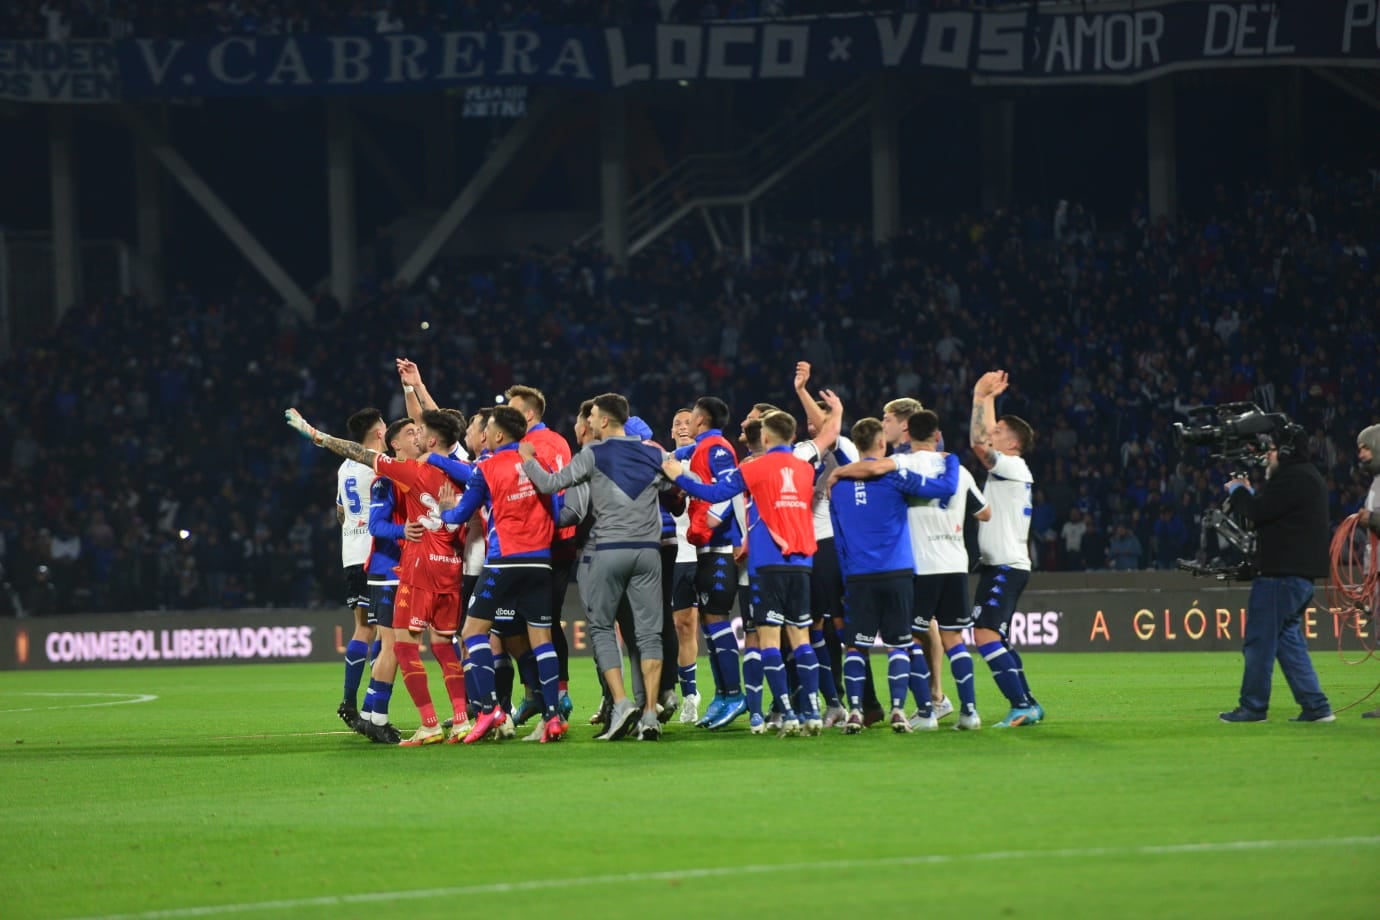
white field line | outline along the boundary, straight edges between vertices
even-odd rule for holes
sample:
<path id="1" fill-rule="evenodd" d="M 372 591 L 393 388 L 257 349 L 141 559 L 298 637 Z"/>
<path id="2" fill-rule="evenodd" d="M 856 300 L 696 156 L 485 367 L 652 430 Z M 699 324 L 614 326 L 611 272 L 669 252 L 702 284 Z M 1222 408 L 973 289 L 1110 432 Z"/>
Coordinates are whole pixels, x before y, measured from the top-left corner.
<path id="1" fill-rule="evenodd" d="M 10 713 L 104 707 L 152 702 L 158 699 L 158 695 L 148 694 L 90 692 L 35 692 L 21 692 L 18 696 L 50 698 L 112 698 L 102 702 L 72 703 L 60 705 L 5 709 L 0 710 L 0 714 Z"/>
<path id="2" fill-rule="evenodd" d="M 788 873 L 827 872 L 843 870 L 1032 860 L 1069 859 L 1336 848 L 1380 845 L 1380 836 L 1355 836 L 1338 838 L 1283 840 L 1251 840 L 1154 845 L 996 851 L 968 854 L 937 854 L 868 859 L 854 859 L 776 864 L 754 864 L 528 880 L 452 887 L 387 891 L 180 908 L 104 916 L 86 920 L 167 920 L 269 911 L 292 911 L 316 907 L 341 907 L 524 892 L 656 882 Z"/>

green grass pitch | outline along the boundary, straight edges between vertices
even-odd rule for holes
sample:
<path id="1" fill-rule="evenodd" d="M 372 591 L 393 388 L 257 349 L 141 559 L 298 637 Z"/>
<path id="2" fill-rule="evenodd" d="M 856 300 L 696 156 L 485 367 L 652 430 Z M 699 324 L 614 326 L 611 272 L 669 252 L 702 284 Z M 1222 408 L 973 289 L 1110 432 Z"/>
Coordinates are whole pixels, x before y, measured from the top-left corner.
<path id="1" fill-rule="evenodd" d="M 340 666 L 273 665 L 0 674 L 0 777 L 7 842 L 0 850 L 0 917 L 27 918 L 112 916 L 454 917 L 473 910 L 496 916 L 611 917 L 848 916 L 1074 916 L 1375 917 L 1374 873 L 1380 857 L 1380 724 L 1349 710 L 1334 724 L 1291 724 L 1294 708 L 1280 677 L 1269 724 L 1220 725 L 1215 714 L 1235 703 L 1240 657 L 1212 653 L 1027 654 L 1025 661 L 1049 721 L 1027 729 L 897 736 L 874 728 L 860 736 L 786 740 L 748 735 L 745 721 L 715 735 L 673 723 L 661 744 L 596 743 L 584 719 L 596 701 L 590 662 L 576 663 L 574 730 L 561 745 L 503 744 L 395 749 L 346 734 L 336 718 Z M 1314 656 L 1335 706 L 1356 700 L 1380 680 L 1380 662 L 1348 667 L 1334 654 Z M 987 673 L 979 668 L 979 701 L 989 726 L 1003 715 Z M 399 683 L 392 710 L 399 726 L 416 725 L 416 715 Z"/>

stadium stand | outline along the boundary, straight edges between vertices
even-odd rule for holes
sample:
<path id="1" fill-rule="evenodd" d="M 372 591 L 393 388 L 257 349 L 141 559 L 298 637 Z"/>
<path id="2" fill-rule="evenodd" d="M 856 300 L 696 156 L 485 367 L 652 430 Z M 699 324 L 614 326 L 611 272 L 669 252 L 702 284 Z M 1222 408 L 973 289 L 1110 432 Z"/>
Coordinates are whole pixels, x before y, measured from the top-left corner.
<path id="1" fill-rule="evenodd" d="M 963 444 L 973 369 L 1006 366 L 1015 382 L 1005 410 L 1039 419 L 1033 535 L 1041 568 L 1148 567 L 1198 553 L 1199 523 L 1228 471 L 1182 461 L 1166 432 L 1193 405 L 1246 400 L 1287 411 L 1313 432 L 1313 448 L 1328 476 L 1334 520 L 1359 508 L 1363 492 L 1351 473 L 1351 434 L 1380 414 L 1374 364 L 1336 358 L 1377 347 L 1375 270 L 1380 202 L 1374 177 L 1318 169 L 1294 189 L 1220 186 L 1216 201 L 1174 223 L 1147 224 L 1138 205 L 1119 227 L 1097 226 L 1080 206 L 912 222 L 890 246 L 875 248 L 855 226 L 777 226 L 747 266 L 719 258 L 692 237 L 673 237 L 616 273 L 596 251 L 526 252 L 496 263 L 440 266 L 412 293 L 362 280 L 359 305 L 345 316 L 325 301 L 312 328 L 273 308 L 251 284 L 224 293 L 179 289 L 163 309 L 130 300 L 74 308 L 51 337 L 22 346 L 0 370 L 6 392 L 25 395 L 3 408 L 11 439 L 0 487 L 3 562 L 21 596 L 37 589 L 37 566 L 49 566 L 61 611 L 336 603 L 338 528 L 322 493 L 333 459 L 278 431 L 285 400 L 331 431 L 342 432 L 346 415 L 363 404 L 403 414 L 392 363 L 396 354 L 417 359 L 442 405 L 483 406 L 512 382 L 535 381 L 554 397 L 548 420 L 564 432 L 581 397 L 617 385 L 660 432 L 675 408 L 703 392 L 722 394 L 736 410 L 765 398 L 789 406 L 791 364 L 798 356 L 814 363 L 816 383 L 838 389 L 852 418 L 875 411 L 892 395 L 911 392 L 940 413 L 950 443 Z"/>

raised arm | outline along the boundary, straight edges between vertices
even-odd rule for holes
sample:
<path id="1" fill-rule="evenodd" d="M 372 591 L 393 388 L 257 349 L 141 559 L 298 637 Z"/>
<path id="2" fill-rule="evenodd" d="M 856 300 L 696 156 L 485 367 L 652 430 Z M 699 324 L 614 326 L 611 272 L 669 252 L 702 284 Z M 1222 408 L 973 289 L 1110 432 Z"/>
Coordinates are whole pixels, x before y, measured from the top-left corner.
<path id="1" fill-rule="evenodd" d="M 826 415 L 809 393 L 807 387 L 810 378 L 811 366 L 809 362 L 802 361 L 797 362 L 794 380 L 794 389 L 797 397 L 801 402 L 808 423 L 812 424 L 817 432 L 822 431 L 825 423 Z"/>
<path id="2" fill-rule="evenodd" d="M 995 397 L 1005 390 L 1008 384 L 1006 371 L 991 371 L 982 375 L 975 384 L 972 412 L 970 423 L 970 443 L 979 459 L 986 469 L 991 469 L 996 461 L 996 453 L 991 444 L 991 426 L 996 422 Z"/>
<path id="3" fill-rule="evenodd" d="M 414 362 L 404 358 L 397 358 L 397 367 L 404 392 L 408 416 L 419 422 L 423 411 L 438 409 L 437 404 L 431 396 L 422 380 L 418 367 Z"/>
<path id="4" fill-rule="evenodd" d="M 294 407 L 284 411 L 285 422 L 294 430 L 318 446 L 326 449 L 344 458 L 354 460 L 375 469 L 377 460 L 382 455 L 378 452 L 367 448 L 355 441 L 332 437 L 321 432 L 306 422 L 299 412 Z"/>

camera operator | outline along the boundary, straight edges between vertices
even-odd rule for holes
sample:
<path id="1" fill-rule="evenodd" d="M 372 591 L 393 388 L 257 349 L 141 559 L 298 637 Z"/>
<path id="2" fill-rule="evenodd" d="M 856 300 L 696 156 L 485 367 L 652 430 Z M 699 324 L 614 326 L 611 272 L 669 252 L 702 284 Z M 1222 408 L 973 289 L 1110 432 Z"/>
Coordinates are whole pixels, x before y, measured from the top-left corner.
<path id="1" fill-rule="evenodd" d="M 1358 458 L 1364 470 L 1374 477 L 1366 497 L 1363 507 L 1358 513 L 1358 524 L 1367 528 L 1371 533 L 1380 535 L 1380 423 L 1363 429 L 1357 436 Z M 1380 707 L 1363 713 L 1362 718 L 1380 718 Z M 1380 560 L 1373 556 L 1365 563 L 1371 567 L 1380 566 Z M 1380 597 L 1372 600 L 1372 612 L 1380 605 Z"/>
<path id="2" fill-rule="evenodd" d="M 1233 504 L 1256 526 L 1259 575 L 1254 579 L 1249 598 L 1243 648 L 1245 662 L 1239 705 L 1234 710 L 1219 714 L 1223 722 L 1263 722 L 1267 719 L 1274 665 L 1276 658 L 1302 712 L 1290 721 L 1315 722 L 1336 721 L 1327 698 L 1321 688 L 1301 630 L 1301 619 L 1314 594 L 1313 580 L 1329 575 L 1329 532 L 1327 488 L 1318 469 L 1309 462 L 1307 433 L 1295 425 L 1280 431 L 1267 455 L 1266 481 L 1257 494 L 1243 478 L 1226 483 Z"/>

